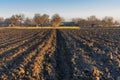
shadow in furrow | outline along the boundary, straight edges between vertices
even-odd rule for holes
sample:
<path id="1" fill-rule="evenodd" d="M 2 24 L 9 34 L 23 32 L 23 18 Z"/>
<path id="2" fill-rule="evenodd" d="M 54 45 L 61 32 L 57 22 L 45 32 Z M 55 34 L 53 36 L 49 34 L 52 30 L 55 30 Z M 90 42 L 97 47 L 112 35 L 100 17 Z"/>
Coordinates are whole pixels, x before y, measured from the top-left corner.
<path id="1" fill-rule="evenodd" d="M 65 41 L 65 40 L 62 35 L 62 32 L 58 30 L 56 30 L 56 46 L 57 44 L 55 53 L 56 65 L 56 69 L 55 67 L 57 75 L 58 76 L 56 76 L 58 80 L 70 80 L 73 78 L 72 74 L 73 76 L 73 71 L 71 59 L 72 59 L 72 54 L 71 54 L 69 49 L 68 49 L 66 44 Z"/>

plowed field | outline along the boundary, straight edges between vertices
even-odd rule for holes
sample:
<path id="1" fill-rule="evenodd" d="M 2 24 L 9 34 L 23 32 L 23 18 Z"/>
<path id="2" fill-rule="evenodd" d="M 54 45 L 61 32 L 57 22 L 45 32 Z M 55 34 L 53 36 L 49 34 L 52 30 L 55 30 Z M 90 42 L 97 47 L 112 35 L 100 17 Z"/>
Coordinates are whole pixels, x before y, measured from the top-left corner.
<path id="1" fill-rule="evenodd" d="M 8 28 L 10 29 L 0 29 L 0 80 L 120 80 L 120 29 L 100 29 L 102 28 L 96 29 L 63 29 L 65 30 L 59 29 L 12 29 Z"/>

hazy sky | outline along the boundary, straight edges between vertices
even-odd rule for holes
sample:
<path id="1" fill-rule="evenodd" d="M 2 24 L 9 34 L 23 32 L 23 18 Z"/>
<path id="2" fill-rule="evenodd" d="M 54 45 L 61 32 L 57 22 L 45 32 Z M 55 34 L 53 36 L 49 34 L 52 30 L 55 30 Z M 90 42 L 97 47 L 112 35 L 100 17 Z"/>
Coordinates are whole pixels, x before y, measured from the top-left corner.
<path id="1" fill-rule="evenodd" d="M 35 14 L 33 13 L 41 13 L 41 14 L 45 13 L 51 15 L 55 14 L 56 13 L 60 14 L 62 16 L 66 19 L 68 19 L 74 17 L 80 17 L 85 18 L 91 15 L 95 15 L 99 18 L 101 18 L 105 16 L 111 16 L 118 20 L 120 20 L 120 0 L 0 0 L 0 16 L 2 16 L 6 18 L 6 17 L 10 17 L 13 13 L 14 14 L 22 13 L 29 17 L 31 17 Z"/>

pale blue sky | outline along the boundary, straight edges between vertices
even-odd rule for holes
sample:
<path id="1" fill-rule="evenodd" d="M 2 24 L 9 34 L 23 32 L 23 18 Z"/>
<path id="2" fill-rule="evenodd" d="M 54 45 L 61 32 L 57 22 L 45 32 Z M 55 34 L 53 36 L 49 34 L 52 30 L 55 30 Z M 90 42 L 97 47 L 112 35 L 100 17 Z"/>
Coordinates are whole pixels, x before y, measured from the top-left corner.
<path id="1" fill-rule="evenodd" d="M 66 19 L 69 19 L 75 17 L 80 17 L 85 18 L 91 15 L 95 15 L 99 18 L 103 18 L 105 16 L 111 16 L 118 20 L 120 20 L 120 0 L 0 0 L 0 16 L 2 16 L 6 18 L 6 17 L 10 17 L 13 14 L 23 13 L 27 16 L 29 17 L 33 17 L 34 13 L 41 13 L 41 14 L 45 13 L 51 15 L 55 14 L 56 13 L 60 14 L 62 16 Z"/>

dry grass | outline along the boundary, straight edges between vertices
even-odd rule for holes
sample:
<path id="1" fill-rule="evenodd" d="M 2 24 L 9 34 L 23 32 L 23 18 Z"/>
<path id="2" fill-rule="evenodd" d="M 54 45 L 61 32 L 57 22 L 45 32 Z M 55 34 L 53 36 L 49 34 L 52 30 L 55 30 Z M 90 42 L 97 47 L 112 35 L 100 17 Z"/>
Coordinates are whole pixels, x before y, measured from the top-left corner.
<path id="1" fill-rule="evenodd" d="M 61 27 L 63 26 L 57 27 L 46 27 L 48 26 L 44 27 L 33 27 L 35 26 L 31 27 L 24 27 L 17 26 L 13 27 L 0 27 L 0 29 L 11 29 L 9 28 L 18 29 L 80 29 L 80 27 L 74 26 L 67 26 Z"/>

